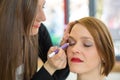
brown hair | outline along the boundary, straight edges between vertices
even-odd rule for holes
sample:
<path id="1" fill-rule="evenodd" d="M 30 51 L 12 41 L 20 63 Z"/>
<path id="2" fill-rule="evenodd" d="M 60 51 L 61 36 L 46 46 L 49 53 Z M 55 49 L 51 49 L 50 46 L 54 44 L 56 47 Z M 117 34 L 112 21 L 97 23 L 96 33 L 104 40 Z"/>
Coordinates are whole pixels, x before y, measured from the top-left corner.
<path id="1" fill-rule="evenodd" d="M 113 43 L 112 38 L 109 31 L 108 30 L 106 26 L 103 22 L 98 19 L 91 17 L 87 17 L 80 19 L 76 21 L 74 22 L 76 23 L 70 24 L 70 32 L 72 28 L 75 24 L 79 23 L 85 27 L 87 28 L 87 29 L 93 37 L 96 45 L 97 47 L 97 49 L 99 53 L 102 63 L 101 62 L 102 66 L 101 71 L 102 74 L 107 76 L 112 69 L 115 63 L 115 58 L 114 47 Z"/>
<path id="2" fill-rule="evenodd" d="M 30 34 L 31 27 L 35 17 L 36 13 L 37 6 L 38 2 L 38 0 L 3 0 L 1 1 L 0 2 L 0 80 L 15 80 L 15 74 L 16 68 L 20 65 L 19 62 L 23 62 L 24 66 L 24 80 L 30 80 L 30 79 L 36 71 L 37 67 L 37 43 L 33 43 L 36 42 L 37 42 L 35 38 L 33 38 L 37 36 L 32 36 L 28 35 Z M 19 61 L 19 59 L 22 59 L 22 61 Z"/>

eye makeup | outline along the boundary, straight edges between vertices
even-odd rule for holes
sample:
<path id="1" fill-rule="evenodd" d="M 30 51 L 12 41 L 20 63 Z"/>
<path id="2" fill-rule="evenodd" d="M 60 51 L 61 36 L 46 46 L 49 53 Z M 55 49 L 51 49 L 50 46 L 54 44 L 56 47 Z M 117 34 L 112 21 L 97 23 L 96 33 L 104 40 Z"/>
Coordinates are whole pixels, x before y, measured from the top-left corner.
<path id="1" fill-rule="evenodd" d="M 84 43 L 83 41 L 83 45 L 86 47 L 90 47 L 93 46 L 93 42 L 89 41 L 85 41 Z"/>
<path id="2" fill-rule="evenodd" d="M 74 45 L 76 42 L 74 39 L 70 38 L 69 38 L 67 42 L 68 42 L 70 46 Z"/>
<path id="3" fill-rule="evenodd" d="M 94 45 L 94 42 L 88 39 L 82 39 L 82 37 L 79 41 L 81 42 L 81 46 L 82 45 L 85 47 L 90 47 Z M 76 40 L 71 37 L 70 37 L 67 42 L 68 42 L 70 46 L 72 46 L 76 44 Z"/>

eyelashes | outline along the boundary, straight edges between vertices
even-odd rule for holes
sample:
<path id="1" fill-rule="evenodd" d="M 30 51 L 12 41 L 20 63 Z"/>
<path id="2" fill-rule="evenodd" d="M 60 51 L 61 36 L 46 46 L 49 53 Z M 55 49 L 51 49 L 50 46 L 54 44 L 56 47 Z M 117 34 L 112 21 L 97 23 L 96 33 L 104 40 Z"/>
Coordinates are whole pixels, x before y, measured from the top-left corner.
<path id="1" fill-rule="evenodd" d="M 73 45 L 76 43 L 74 40 L 70 39 L 67 40 L 69 41 L 67 41 L 71 47 Z"/>
<path id="2" fill-rule="evenodd" d="M 84 43 L 85 48 L 86 47 L 90 47 L 93 46 L 93 43 L 91 42 L 88 42 Z"/>
<path id="3" fill-rule="evenodd" d="M 42 8 L 45 8 L 45 5 L 43 5 Z"/>
<path id="4" fill-rule="evenodd" d="M 86 47 L 90 47 L 93 46 L 93 42 L 87 41 L 84 42 L 83 40 L 82 45 L 82 46 Z M 76 41 L 72 40 L 68 40 L 68 42 L 70 46 L 74 46 L 76 43 Z"/>

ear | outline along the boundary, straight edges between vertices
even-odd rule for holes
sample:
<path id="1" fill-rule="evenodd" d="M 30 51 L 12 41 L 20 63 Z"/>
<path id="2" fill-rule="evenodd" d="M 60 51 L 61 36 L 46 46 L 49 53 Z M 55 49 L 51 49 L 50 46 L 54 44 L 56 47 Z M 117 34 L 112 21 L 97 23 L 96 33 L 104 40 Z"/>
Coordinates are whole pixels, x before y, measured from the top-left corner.
<path id="1" fill-rule="evenodd" d="M 105 61 L 102 57 L 102 64 L 105 64 Z"/>

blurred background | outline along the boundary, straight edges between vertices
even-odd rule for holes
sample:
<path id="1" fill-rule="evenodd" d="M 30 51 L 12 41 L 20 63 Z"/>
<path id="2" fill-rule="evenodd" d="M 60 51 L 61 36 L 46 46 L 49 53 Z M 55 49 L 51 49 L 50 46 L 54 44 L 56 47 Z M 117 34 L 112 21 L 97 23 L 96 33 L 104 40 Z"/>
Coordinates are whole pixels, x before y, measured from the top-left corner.
<path id="1" fill-rule="evenodd" d="M 46 21 L 44 23 L 46 26 L 50 34 L 52 41 L 54 45 L 59 45 L 60 42 L 63 35 L 63 32 L 67 23 L 83 17 L 90 16 L 92 16 L 100 19 L 107 25 L 109 30 L 110 30 L 114 43 L 115 52 L 116 60 L 116 64 L 111 73 L 108 77 L 110 80 L 120 80 L 120 0 L 46 0 L 45 8 L 44 8 L 46 15 Z M 73 80 L 73 79 L 77 77 L 75 77 L 74 73 L 70 73 L 70 75 L 67 80 Z"/>

